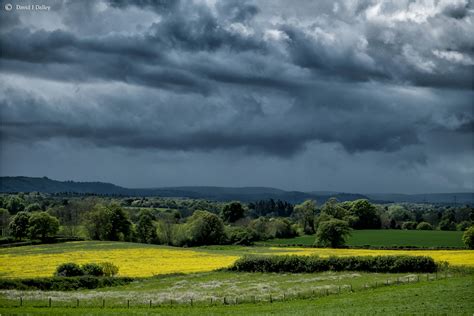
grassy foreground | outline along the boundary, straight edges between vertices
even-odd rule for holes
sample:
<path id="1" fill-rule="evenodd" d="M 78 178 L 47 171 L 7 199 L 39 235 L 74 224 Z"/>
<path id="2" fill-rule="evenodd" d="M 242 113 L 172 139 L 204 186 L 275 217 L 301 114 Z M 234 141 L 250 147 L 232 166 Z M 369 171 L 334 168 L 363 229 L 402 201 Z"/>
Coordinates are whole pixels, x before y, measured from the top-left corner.
<path id="1" fill-rule="evenodd" d="M 240 257 L 246 254 L 260 254 L 264 255 L 277 254 L 318 255 L 323 257 L 332 256 L 362 256 L 385 255 L 412 255 L 429 256 L 438 261 L 446 261 L 453 265 L 461 265 L 474 266 L 474 250 L 383 250 L 361 249 L 332 249 L 284 247 L 250 247 L 228 246 L 216 246 L 193 248 L 179 248 L 133 243 L 85 241 L 83 242 L 71 242 L 59 244 L 48 244 L 0 249 L 0 278 L 22 278 L 47 277 L 52 275 L 59 264 L 66 262 L 73 262 L 80 263 L 109 261 L 120 267 L 120 276 L 141 277 L 147 277 L 155 275 L 175 273 L 190 273 L 211 271 L 219 268 L 228 267 Z"/>
<path id="2" fill-rule="evenodd" d="M 463 232 L 459 231 L 431 231 L 409 230 L 353 230 L 351 235 L 347 241 L 347 246 L 357 247 L 361 247 L 369 245 L 373 247 L 415 247 L 426 248 L 443 247 L 466 248 L 462 241 L 462 236 Z M 315 237 L 311 235 L 306 235 L 293 238 L 285 239 L 275 239 L 266 241 L 262 244 L 273 245 L 296 245 L 313 246 Z"/>
<path id="3" fill-rule="evenodd" d="M 474 311 L 474 302 L 472 298 L 473 278 L 469 277 L 457 277 L 441 280 L 383 287 L 352 293 L 345 293 L 312 299 L 297 299 L 281 302 L 250 304 L 207 306 L 166 306 L 151 308 L 116 308 L 112 309 L 90 308 L 44 308 L 24 307 L 0 308 L 0 314 L 5 315 L 116 315 L 149 315 L 154 314 L 169 315 L 292 315 L 337 314 L 341 315 L 352 314 L 362 315 L 385 314 L 401 314 L 472 315 Z"/>

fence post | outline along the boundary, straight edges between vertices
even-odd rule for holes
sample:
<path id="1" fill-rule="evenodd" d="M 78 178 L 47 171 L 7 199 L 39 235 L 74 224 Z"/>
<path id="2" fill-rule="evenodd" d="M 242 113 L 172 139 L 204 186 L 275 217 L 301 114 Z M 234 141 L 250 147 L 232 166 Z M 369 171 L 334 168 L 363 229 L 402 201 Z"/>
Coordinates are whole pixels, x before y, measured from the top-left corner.
<path id="1" fill-rule="evenodd" d="M 193 300 L 194 299 L 190 298 L 190 305 L 193 306 Z"/>
<path id="2" fill-rule="evenodd" d="M 284 291 L 283 296 L 283 301 L 287 300 L 286 299 L 286 294 Z"/>
<path id="3" fill-rule="evenodd" d="M 273 301 L 271 293 L 270 296 L 270 303 L 274 302 Z"/>
<path id="4" fill-rule="evenodd" d="M 252 296 L 252 301 L 255 305 L 256 301 L 256 297 L 254 296 Z"/>
<path id="5" fill-rule="evenodd" d="M 128 298 L 127 300 L 127 307 L 129 310 L 130 306 L 130 302 Z"/>
<path id="6" fill-rule="evenodd" d="M 353 292 L 353 288 L 351 283 L 350 286 L 350 291 Z"/>
<path id="7" fill-rule="evenodd" d="M 105 299 L 103 299 L 102 302 L 102 308 L 105 308 Z"/>
<path id="8" fill-rule="evenodd" d="M 48 303 L 48 307 L 51 307 L 52 300 L 53 299 L 49 298 Z"/>
<path id="9" fill-rule="evenodd" d="M 20 307 L 24 306 L 23 305 L 23 300 L 21 296 L 20 297 Z"/>
<path id="10" fill-rule="evenodd" d="M 79 306 L 79 299 L 77 299 L 76 302 L 76 308 L 80 307 Z"/>
<path id="11" fill-rule="evenodd" d="M 329 291 L 326 287 L 326 296 L 330 295 L 329 294 Z"/>
<path id="12" fill-rule="evenodd" d="M 214 298 L 210 297 L 210 305 L 213 305 L 213 299 Z"/>
<path id="13" fill-rule="evenodd" d="M 339 284 L 338 289 L 338 294 L 342 293 L 341 292 L 341 287 Z"/>
<path id="14" fill-rule="evenodd" d="M 174 305 L 173 304 L 173 300 L 171 298 L 170 300 L 170 306 Z"/>
<path id="15" fill-rule="evenodd" d="M 227 305 L 226 298 L 226 296 L 224 296 L 224 301 L 223 299 L 224 305 Z"/>
<path id="16" fill-rule="evenodd" d="M 152 308 L 152 300 L 150 300 L 149 303 L 149 307 Z"/>

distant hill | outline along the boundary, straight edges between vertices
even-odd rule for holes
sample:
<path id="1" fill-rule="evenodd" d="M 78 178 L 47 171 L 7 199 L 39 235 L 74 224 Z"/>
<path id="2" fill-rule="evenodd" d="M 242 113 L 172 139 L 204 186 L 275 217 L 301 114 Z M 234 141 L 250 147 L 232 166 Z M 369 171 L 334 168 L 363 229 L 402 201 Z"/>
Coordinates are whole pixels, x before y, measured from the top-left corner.
<path id="1" fill-rule="evenodd" d="M 278 199 L 293 203 L 299 203 L 307 199 L 315 199 L 320 205 L 333 196 L 340 201 L 350 201 L 358 199 L 369 199 L 374 201 L 399 202 L 453 203 L 454 202 L 461 204 L 473 204 L 473 193 L 466 193 L 418 194 L 414 195 L 400 194 L 368 194 L 368 195 L 327 191 L 306 192 L 296 191 L 288 191 L 267 187 L 231 187 L 197 186 L 170 187 L 158 188 L 125 188 L 110 183 L 98 182 L 57 181 L 44 177 L 0 177 L 0 192 L 6 193 L 25 192 L 64 193 L 96 194 L 105 195 L 174 197 L 182 197 L 223 201 L 239 200 L 244 202 L 248 202 L 265 199 Z"/>
<path id="2" fill-rule="evenodd" d="M 41 178 L 35 177 L 0 177 L 0 192 L 6 193 L 25 192 L 64 193 L 71 193 L 132 196 L 184 197 L 193 198 L 198 198 L 222 201 L 238 200 L 247 202 L 270 198 L 284 200 L 293 203 L 299 203 L 307 199 L 314 199 L 319 203 L 323 203 L 331 197 L 335 197 L 341 201 L 369 198 L 360 194 L 352 194 L 332 192 L 316 193 L 309 193 L 297 191 L 287 191 L 274 188 L 264 187 L 234 187 L 193 186 L 154 188 L 142 188 L 134 189 L 121 187 L 110 183 L 96 182 L 57 181 L 45 177 Z"/>

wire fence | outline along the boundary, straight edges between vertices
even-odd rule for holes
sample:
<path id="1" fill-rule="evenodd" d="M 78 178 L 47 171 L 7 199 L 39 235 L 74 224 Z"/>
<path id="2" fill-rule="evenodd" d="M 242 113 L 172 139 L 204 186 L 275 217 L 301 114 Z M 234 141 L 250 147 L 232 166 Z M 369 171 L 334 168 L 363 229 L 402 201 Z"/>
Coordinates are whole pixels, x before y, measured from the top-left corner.
<path id="1" fill-rule="evenodd" d="M 21 296 L 16 300 L 3 300 L 1 307 L 32 307 L 53 308 L 57 307 L 66 308 L 151 308 L 181 306 L 205 306 L 228 305 L 235 305 L 249 303 L 269 303 L 299 299 L 311 299 L 346 293 L 351 293 L 384 287 L 391 286 L 422 282 L 429 282 L 464 275 L 463 273 L 446 273 L 441 273 L 418 275 L 414 275 L 402 277 L 390 278 L 360 285 L 347 284 L 326 286 L 325 287 L 297 292 L 285 292 L 276 294 L 239 296 L 231 295 L 226 295 L 218 297 L 203 298 L 197 296 L 193 298 L 177 298 L 149 300 L 138 299 L 134 298 L 121 300 L 117 298 L 87 299 L 74 298 L 53 300 L 51 297 L 45 300 L 32 299 L 28 300 Z"/>

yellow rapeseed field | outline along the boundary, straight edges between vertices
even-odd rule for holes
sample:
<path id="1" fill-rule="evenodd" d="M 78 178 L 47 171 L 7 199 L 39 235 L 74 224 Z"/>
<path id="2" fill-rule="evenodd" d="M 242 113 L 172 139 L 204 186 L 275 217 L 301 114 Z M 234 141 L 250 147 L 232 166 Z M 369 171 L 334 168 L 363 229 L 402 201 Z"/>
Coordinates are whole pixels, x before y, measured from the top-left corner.
<path id="1" fill-rule="evenodd" d="M 348 249 L 289 248 L 266 247 L 239 248 L 203 249 L 197 248 L 193 249 L 164 247 L 129 243 L 107 242 L 74 242 L 62 244 L 30 246 L 0 249 L 0 277 L 14 278 L 41 277 L 51 276 L 59 264 L 68 262 L 85 263 L 110 261 L 119 267 L 119 274 L 123 276 L 144 277 L 161 274 L 201 272 L 209 271 L 228 266 L 243 254 L 284 254 L 336 256 L 395 255 L 405 254 L 410 255 L 424 255 L 432 257 L 437 261 L 446 261 L 454 265 L 465 265 L 474 266 L 474 251 L 470 250 L 382 250 Z"/>
<path id="2" fill-rule="evenodd" d="M 84 249 L 50 253 L 39 251 L 35 253 L 30 252 L 24 255 L 17 253 L 8 255 L 8 249 L 0 249 L 0 277 L 19 278 L 52 276 L 57 266 L 62 263 L 68 262 L 85 263 L 110 261 L 119 267 L 119 274 L 123 276 L 144 277 L 160 274 L 201 272 L 213 270 L 231 265 L 239 256 L 223 255 L 185 249 L 174 249 L 159 247 L 133 248 L 118 249 L 90 250 Z"/>
<path id="3" fill-rule="evenodd" d="M 304 248 L 284 248 L 287 250 L 279 253 L 286 254 L 311 255 L 318 255 L 322 257 L 333 256 L 365 256 L 388 255 L 406 255 L 427 256 L 431 257 L 436 261 L 445 261 L 452 265 L 459 265 L 474 266 L 474 250 L 384 250 L 362 249 L 338 249 Z M 283 248 L 272 247 L 269 250 L 280 250 Z"/>

